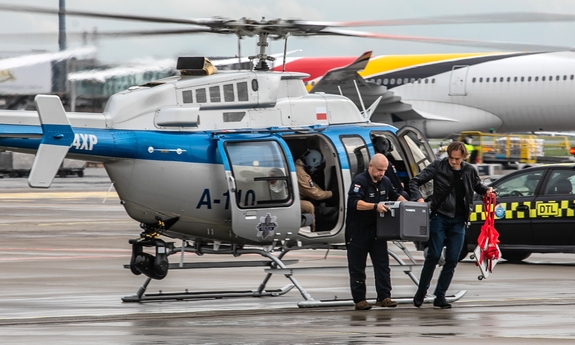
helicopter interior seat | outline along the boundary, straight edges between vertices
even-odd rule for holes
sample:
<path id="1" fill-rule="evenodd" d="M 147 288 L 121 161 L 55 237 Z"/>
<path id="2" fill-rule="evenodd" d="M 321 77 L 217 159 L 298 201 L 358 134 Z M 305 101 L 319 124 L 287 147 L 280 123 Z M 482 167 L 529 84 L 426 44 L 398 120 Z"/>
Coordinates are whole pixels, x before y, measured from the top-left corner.
<path id="1" fill-rule="evenodd" d="M 331 190 L 333 194 L 332 198 L 318 202 L 316 205 L 316 231 L 324 231 L 334 229 L 338 219 L 339 197 L 336 170 L 336 166 L 331 166 L 327 178 L 326 190 Z"/>

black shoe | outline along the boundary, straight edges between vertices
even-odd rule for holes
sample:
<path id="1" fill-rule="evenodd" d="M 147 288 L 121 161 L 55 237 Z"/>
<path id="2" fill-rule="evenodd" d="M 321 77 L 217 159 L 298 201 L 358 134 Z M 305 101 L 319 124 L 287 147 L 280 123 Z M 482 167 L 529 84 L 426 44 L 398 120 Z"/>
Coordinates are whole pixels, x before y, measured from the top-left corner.
<path id="1" fill-rule="evenodd" d="M 419 308 L 423 304 L 426 294 L 424 294 L 416 293 L 413 299 L 413 303 L 415 307 Z"/>
<path id="2" fill-rule="evenodd" d="M 452 307 L 450 303 L 447 302 L 444 296 L 436 296 L 435 300 L 434 298 L 434 304 L 433 302 L 434 307 L 437 307 L 443 309 L 448 309 Z"/>

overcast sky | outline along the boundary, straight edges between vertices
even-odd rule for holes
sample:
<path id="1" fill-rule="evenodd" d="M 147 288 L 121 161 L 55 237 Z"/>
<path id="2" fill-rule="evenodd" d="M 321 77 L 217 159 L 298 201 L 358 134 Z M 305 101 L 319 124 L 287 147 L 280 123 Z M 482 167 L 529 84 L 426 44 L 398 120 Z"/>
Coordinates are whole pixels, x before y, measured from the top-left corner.
<path id="1" fill-rule="evenodd" d="M 575 0 L 433 0 L 365 0 L 351 1 L 329 0 L 284 0 L 280 1 L 236 0 L 164 0 L 160 1 L 138 0 L 66 0 L 66 9 L 147 16 L 158 16 L 176 18 L 206 18 L 216 16 L 232 18 L 246 17 L 258 20 L 262 17 L 327 21 L 345 21 L 406 18 L 460 14 L 501 13 L 522 11 L 575 14 Z M 471 24 L 423 26 L 365 27 L 357 30 L 395 34 L 528 43 L 551 44 L 568 47 L 575 46 L 575 21 L 569 23 Z M 108 62 L 119 62 L 147 57 L 166 58 L 195 55 L 218 56 L 234 56 L 237 52 L 237 38 L 217 35 L 193 35 L 101 40 L 98 46 L 98 58 Z M 373 50 L 375 55 L 486 51 L 491 49 L 481 48 L 457 47 L 443 45 L 343 37 L 313 37 L 309 38 L 289 38 L 287 50 L 302 49 L 299 55 L 312 56 L 337 55 L 341 56 L 358 55 L 367 50 Z M 0 52 L 13 51 L 25 52 L 34 49 L 57 51 L 58 20 L 56 15 L 21 13 L 0 11 Z M 95 27 L 100 31 L 181 28 L 185 26 L 77 17 L 69 17 L 66 21 L 67 31 L 72 32 L 92 31 Z M 0 0 L 2 4 L 32 5 L 57 9 L 59 0 Z M 252 55 L 255 51 L 255 39 L 243 39 L 242 44 L 242 55 Z M 52 36 L 18 37 L 13 34 L 34 33 L 55 34 Z M 283 43 L 273 42 L 272 53 L 280 53 L 283 48 Z M 72 48 L 81 46 L 81 40 L 67 44 Z"/>

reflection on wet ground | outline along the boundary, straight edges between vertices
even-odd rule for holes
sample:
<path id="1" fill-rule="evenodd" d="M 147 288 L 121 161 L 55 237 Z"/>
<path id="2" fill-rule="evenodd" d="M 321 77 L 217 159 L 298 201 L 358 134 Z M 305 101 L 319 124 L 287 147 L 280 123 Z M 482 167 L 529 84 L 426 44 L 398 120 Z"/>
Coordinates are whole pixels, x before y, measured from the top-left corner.
<path id="1" fill-rule="evenodd" d="M 139 235 L 139 225 L 128 218 L 114 194 L 102 202 L 109 185 L 102 173 L 87 171 L 86 177 L 57 181 L 59 194 L 46 198 L 34 193 L 22 198 L 0 198 L 0 270 L 0 343 L 5 344 L 39 343 L 44 344 L 272 344 L 571 344 L 575 342 L 575 291 L 573 287 L 574 254 L 533 254 L 525 264 L 500 263 L 487 280 L 477 281 L 479 269 L 468 259 L 458 265 L 452 291 L 467 290 L 467 294 L 449 310 L 439 310 L 426 303 L 420 310 L 407 303 L 393 309 L 375 308 L 369 311 L 355 311 L 350 307 L 333 307 L 313 309 L 298 309 L 297 304 L 303 297 L 294 289 L 282 297 L 213 299 L 205 300 L 140 303 L 122 303 L 120 297 L 136 292 L 143 280 L 122 267 L 130 258 L 128 239 Z M 255 289 L 264 277 L 262 268 L 223 268 L 217 269 L 183 270 L 171 272 L 165 280 L 152 282 L 148 292 L 194 290 Z M 345 270 L 320 270 L 315 274 L 296 276 L 298 280 L 315 299 L 349 298 L 348 276 Z M 345 252 L 331 251 L 325 260 L 325 251 L 302 251 L 288 254 L 288 259 L 297 259 L 303 267 L 345 266 Z M 392 271 L 393 297 L 413 296 L 416 287 L 402 271 Z M 15 182 L 0 179 L 0 190 L 9 183 L 9 193 L 28 191 L 25 180 Z M 185 255 L 187 261 L 231 261 L 231 257 Z M 282 275 L 273 275 L 268 288 L 283 287 L 288 281 Z M 368 294 L 374 294 L 369 271 Z M 416 259 L 421 261 L 421 253 L 412 250 Z M 83 195 L 73 194 L 81 188 Z M 420 274 L 416 266 L 413 273 Z"/>

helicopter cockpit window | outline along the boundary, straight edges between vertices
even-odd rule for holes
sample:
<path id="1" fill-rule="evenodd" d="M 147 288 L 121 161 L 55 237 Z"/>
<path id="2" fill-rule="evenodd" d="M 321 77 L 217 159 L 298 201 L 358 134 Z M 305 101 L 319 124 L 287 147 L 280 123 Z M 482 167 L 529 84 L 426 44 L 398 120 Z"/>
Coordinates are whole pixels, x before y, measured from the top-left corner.
<path id="1" fill-rule="evenodd" d="M 233 84 L 225 84 L 224 86 L 223 84 L 224 101 L 227 102 L 234 102 L 235 98 L 234 95 L 234 91 Z"/>
<path id="2" fill-rule="evenodd" d="M 239 82 L 238 84 L 237 82 L 238 100 L 239 101 L 247 101 L 249 100 L 248 95 L 248 89 L 247 82 Z"/>
<path id="3" fill-rule="evenodd" d="M 348 157 L 350 173 L 352 178 L 358 174 L 364 172 L 369 162 L 369 157 L 365 142 L 361 137 L 355 136 L 353 137 L 342 137 L 341 140 L 345 148 Z"/>
<path id="4" fill-rule="evenodd" d="M 210 98 L 210 102 L 213 103 L 217 103 L 221 102 L 220 87 L 218 86 L 211 86 L 213 87 L 209 87 Z"/>
<path id="5" fill-rule="evenodd" d="M 187 90 L 182 92 L 183 103 L 193 103 L 193 99 L 192 92 L 191 90 Z"/>
<path id="6" fill-rule="evenodd" d="M 197 89 L 196 92 L 196 99 L 198 103 L 207 103 L 207 100 L 206 89 L 202 88 L 203 89 Z"/>
<path id="7" fill-rule="evenodd" d="M 236 185 L 237 204 L 241 208 L 254 208 L 286 206 L 292 203 L 293 199 L 288 167 L 282 149 L 276 141 L 258 141 L 256 142 L 226 142 L 226 150 Z"/>

